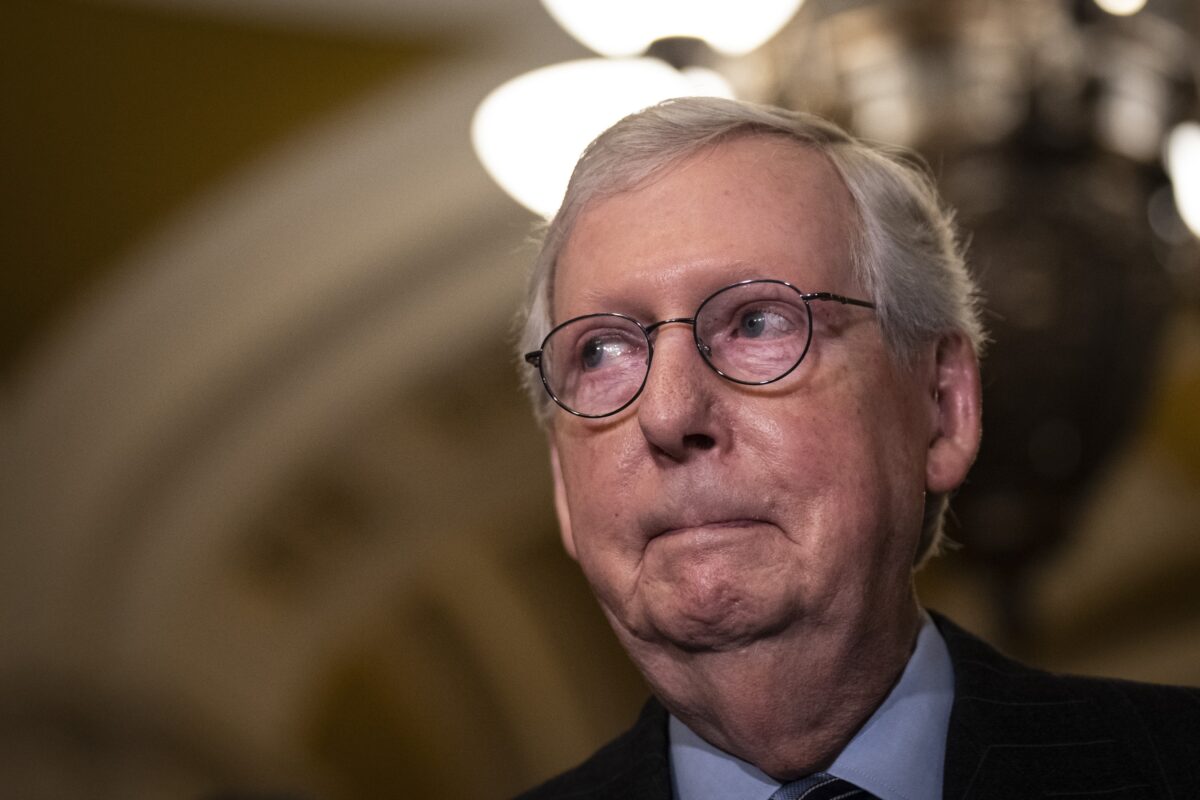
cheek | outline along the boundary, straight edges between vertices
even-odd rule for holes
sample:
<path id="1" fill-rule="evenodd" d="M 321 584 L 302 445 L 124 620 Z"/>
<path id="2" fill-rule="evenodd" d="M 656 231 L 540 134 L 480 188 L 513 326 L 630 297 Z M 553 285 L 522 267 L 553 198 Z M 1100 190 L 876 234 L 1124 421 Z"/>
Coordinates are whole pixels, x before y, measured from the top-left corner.
<path id="1" fill-rule="evenodd" d="M 919 429 L 914 433 L 910 403 L 898 392 L 843 391 L 820 402 L 808 402 L 786 416 L 766 417 L 755 425 L 754 435 L 765 445 L 759 449 L 771 474 L 779 480 L 786 516 L 799 523 L 793 534 L 817 562 L 882 561 L 915 546 L 915 538 L 906 532 L 919 530 L 923 508 L 924 450 Z"/>
<path id="2" fill-rule="evenodd" d="M 914 437 L 902 435 L 902 421 L 891 419 L 884 425 L 866 425 L 859 440 L 839 442 L 836 446 L 851 456 L 837 460 L 842 474 L 832 478 L 834 484 L 845 488 L 843 497 L 837 498 L 834 505 L 849 517 L 844 522 L 848 539 L 843 548 L 841 557 L 872 564 L 874 568 L 862 570 L 869 580 L 892 581 L 885 577 L 890 574 L 907 582 L 922 524 L 924 500 L 924 466 L 920 455 L 923 451 Z"/>
<path id="3" fill-rule="evenodd" d="M 620 539 L 619 532 L 629 528 L 633 509 L 631 498 L 636 476 L 630 448 L 616 430 L 607 430 L 599 433 L 584 433 L 558 437 L 557 442 L 570 516 L 577 546 L 584 558 L 584 552 L 615 546 Z"/>

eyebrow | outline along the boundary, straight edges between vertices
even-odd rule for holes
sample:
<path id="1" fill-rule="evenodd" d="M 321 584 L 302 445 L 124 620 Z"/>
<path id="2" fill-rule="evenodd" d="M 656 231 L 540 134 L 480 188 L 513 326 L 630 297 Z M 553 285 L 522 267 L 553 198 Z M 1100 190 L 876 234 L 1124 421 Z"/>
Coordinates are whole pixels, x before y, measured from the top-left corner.
<path id="1" fill-rule="evenodd" d="M 639 320 L 655 317 L 646 298 L 657 297 L 644 291 L 648 285 L 653 287 L 653 280 L 638 281 L 634 288 L 637 298 L 634 302 L 614 302 L 614 297 L 608 293 L 603 285 L 590 284 L 581 291 L 584 309 L 577 314 L 616 312 L 625 314 Z M 713 279 L 702 284 L 693 284 L 703 287 L 697 290 L 695 299 L 685 311 L 690 314 L 695 311 L 697 305 L 714 292 L 729 285 L 746 280 L 759 279 L 769 279 L 788 280 L 777 274 L 778 270 L 766 269 L 760 264 L 740 260 L 703 268 Z"/>

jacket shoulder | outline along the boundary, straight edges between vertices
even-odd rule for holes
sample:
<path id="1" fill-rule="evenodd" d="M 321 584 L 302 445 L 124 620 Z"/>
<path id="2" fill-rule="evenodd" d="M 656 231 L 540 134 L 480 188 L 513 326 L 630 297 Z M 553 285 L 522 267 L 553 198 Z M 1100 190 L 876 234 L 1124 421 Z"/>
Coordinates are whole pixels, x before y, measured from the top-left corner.
<path id="1" fill-rule="evenodd" d="M 632 800 L 670 800 L 671 795 L 667 746 L 667 713 L 657 700 L 651 699 L 645 704 L 634 727 L 605 745 L 581 764 L 518 796 L 517 800 L 600 800 L 604 798 L 628 798 Z"/>
<path id="2" fill-rule="evenodd" d="M 1171 730 L 1181 721 L 1189 723 L 1177 732 L 1191 734 L 1191 738 L 1200 739 L 1200 728 L 1193 723 L 1200 717 L 1200 687 L 1155 684 L 1112 678 L 1059 674 L 1032 667 L 1012 659 L 935 612 L 931 612 L 954 662 L 958 694 L 982 692 L 985 684 L 987 693 L 1012 693 L 1015 699 L 1036 699 L 1037 695 L 1084 697 L 1112 706 L 1115 712 L 1134 712 L 1153 716 L 1153 722 Z"/>
<path id="3" fill-rule="evenodd" d="M 1186 787 L 1188 791 L 1200 794 L 1200 688 L 1150 684 L 1111 679 L 1074 678 L 1088 692 L 1098 697 L 1114 718 L 1123 720 L 1131 738 L 1141 744 L 1153 769 L 1160 775 L 1165 786 Z"/>
<path id="4" fill-rule="evenodd" d="M 1159 792 L 1166 796 L 1200 796 L 1200 688 L 1150 684 L 1118 679 L 1057 674 L 1033 668 L 1005 656 L 937 614 L 933 615 L 950 652 L 955 671 L 955 700 L 947 746 L 947 797 L 974 796 L 982 783 L 1020 783 L 1029 792 L 1051 788 L 1058 793 L 1116 791 L 1113 787 Z"/>

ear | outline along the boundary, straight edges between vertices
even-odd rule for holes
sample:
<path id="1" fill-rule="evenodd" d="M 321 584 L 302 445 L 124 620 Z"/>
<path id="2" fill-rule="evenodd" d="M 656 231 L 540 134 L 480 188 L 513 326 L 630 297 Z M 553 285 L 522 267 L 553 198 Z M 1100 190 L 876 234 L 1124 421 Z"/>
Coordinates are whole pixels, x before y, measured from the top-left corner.
<path id="1" fill-rule="evenodd" d="M 978 451 L 981 433 L 981 383 L 978 361 L 972 344 L 961 331 L 944 335 L 937 343 L 931 386 L 931 409 L 934 415 L 933 433 L 929 445 L 926 463 L 926 489 L 932 493 L 943 494 L 952 491 L 962 483 Z"/>
<path id="2" fill-rule="evenodd" d="M 550 459 L 553 477 L 555 510 L 559 522 L 560 534 L 564 548 L 571 558 L 577 561 L 578 557 L 571 527 L 570 513 L 562 470 L 556 446 L 551 443 L 550 450 Z"/>

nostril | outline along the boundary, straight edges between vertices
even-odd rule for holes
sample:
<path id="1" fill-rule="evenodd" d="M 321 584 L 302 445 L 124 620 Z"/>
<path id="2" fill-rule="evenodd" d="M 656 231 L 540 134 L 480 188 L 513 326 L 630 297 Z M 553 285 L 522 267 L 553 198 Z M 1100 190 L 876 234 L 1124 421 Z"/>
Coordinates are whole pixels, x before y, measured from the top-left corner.
<path id="1" fill-rule="evenodd" d="M 715 441 L 711 436 L 704 434 L 688 434 L 683 437 L 683 444 L 686 449 L 707 450 L 715 446 Z"/>

